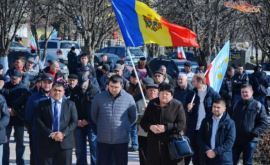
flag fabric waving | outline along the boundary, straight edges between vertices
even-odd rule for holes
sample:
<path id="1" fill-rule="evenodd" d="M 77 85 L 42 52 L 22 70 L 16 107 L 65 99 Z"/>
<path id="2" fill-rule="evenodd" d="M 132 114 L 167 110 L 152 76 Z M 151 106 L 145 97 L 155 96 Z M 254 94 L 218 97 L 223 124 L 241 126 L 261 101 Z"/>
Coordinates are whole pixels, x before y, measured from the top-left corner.
<path id="1" fill-rule="evenodd" d="M 185 53 L 183 49 L 183 47 L 177 47 L 177 55 L 179 59 L 186 59 L 186 57 Z"/>
<path id="2" fill-rule="evenodd" d="M 30 32 L 30 48 L 33 50 L 37 50 L 37 45 L 35 41 L 34 37 L 31 31 Z"/>
<path id="3" fill-rule="evenodd" d="M 161 46 L 174 46 L 195 47 L 199 48 L 199 44 L 196 41 L 196 34 L 192 31 L 184 27 L 174 24 L 170 23 L 163 18 L 152 9 L 143 3 L 135 0 L 111 0 L 113 8 L 121 30 L 126 46 L 131 46 L 135 47 L 144 45 L 146 44 L 155 43 Z"/>
<path id="4" fill-rule="evenodd" d="M 228 41 L 222 49 L 209 66 L 207 70 L 206 77 L 206 83 L 210 86 L 217 92 L 219 92 L 226 72 L 229 60 L 230 46 L 230 41 Z"/>

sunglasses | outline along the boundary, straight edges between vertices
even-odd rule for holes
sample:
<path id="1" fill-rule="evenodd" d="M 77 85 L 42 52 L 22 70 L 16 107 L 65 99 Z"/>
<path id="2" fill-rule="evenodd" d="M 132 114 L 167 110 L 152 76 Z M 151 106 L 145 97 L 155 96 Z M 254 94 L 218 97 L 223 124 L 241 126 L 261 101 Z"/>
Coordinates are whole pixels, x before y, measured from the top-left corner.
<path id="1" fill-rule="evenodd" d="M 161 77 L 161 75 L 156 75 L 153 77 Z"/>

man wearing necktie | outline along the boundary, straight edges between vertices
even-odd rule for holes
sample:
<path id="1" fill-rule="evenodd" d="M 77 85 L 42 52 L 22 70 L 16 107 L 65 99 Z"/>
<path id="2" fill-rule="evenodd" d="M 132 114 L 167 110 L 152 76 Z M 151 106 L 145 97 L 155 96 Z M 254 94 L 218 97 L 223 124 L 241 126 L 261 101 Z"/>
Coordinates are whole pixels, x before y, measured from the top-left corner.
<path id="1" fill-rule="evenodd" d="M 51 99 L 45 100 L 40 102 L 37 109 L 36 114 L 36 120 L 35 124 L 39 131 L 39 147 L 40 161 L 40 165 L 50 165 L 53 163 L 53 159 L 56 158 L 57 164 L 66 165 L 72 165 L 72 149 L 75 147 L 74 132 L 77 126 L 77 111 L 74 103 L 68 100 L 62 99 L 64 92 L 64 86 L 60 83 L 55 82 L 53 85 L 51 92 Z"/>

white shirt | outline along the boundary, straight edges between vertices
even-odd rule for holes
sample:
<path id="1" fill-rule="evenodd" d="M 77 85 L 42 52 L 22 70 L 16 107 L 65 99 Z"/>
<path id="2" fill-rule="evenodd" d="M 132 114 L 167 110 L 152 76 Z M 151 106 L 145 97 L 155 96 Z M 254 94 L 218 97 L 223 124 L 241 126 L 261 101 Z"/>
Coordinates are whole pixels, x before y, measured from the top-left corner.
<path id="1" fill-rule="evenodd" d="M 198 95 L 200 99 L 199 110 L 198 110 L 199 112 L 197 121 L 196 130 L 199 130 L 201 125 L 202 120 L 204 119 L 206 114 L 204 104 L 204 99 L 207 93 L 207 85 L 206 88 L 202 90 L 198 90 Z"/>

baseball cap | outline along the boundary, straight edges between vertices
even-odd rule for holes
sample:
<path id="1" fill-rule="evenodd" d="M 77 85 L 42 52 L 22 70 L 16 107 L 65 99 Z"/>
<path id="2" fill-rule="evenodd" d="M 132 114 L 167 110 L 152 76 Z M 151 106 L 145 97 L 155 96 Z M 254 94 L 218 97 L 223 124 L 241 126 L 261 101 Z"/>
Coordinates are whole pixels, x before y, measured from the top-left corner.
<path id="1" fill-rule="evenodd" d="M 154 80 L 152 78 L 146 77 L 142 79 L 143 84 L 154 84 Z"/>
<path id="2" fill-rule="evenodd" d="M 31 62 L 34 63 L 35 63 L 35 59 L 32 57 L 30 57 L 26 60 Z"/>
<path id="3" fill-rule="evenodd" d="M 122 66 L 119 64 L 115 64 L 113 70 L 116 71 L 114 70 L 118 71 L 121 71 L 122 70 Z"/>
<path id="4" fill-rule="evenodd" d="M 81 68 L 80 66 L 80 71 L 89 71 L 91 69 L 87 66 L 82 66 Z"/>
<path id="5" fill-rule="evenodd" d="M 6 78 L 2 75 L 0 75 L 0 80 L 6 81 Z"/>
<path id="6" fill-rule="evenodd" d="M 145 61 L 147 59 L 145 57 L 141 57 L 140 59 L 141 61 Z"/>
<path id="7" fill-rule="evenodd" d="M 126 63 L 122 60 L 118 60 L 116 63 L 117 64 L 119 64 L 122 65 Z"/>
<path id="8" fill-rule="evenodd" d="M 46 80 L 50 80 L 52 83 L 54 81 L 54 77 L 50 74 L 48 73 L 44 73 L 42 76 L 41 80 L 43 81 Z"/>
<path id="9" fill-rule="evenodd" d="M 14 79 L 19 79 L 17 78 L 22 77 L 22 73 L 18 70 L 17 69 L 13 69 L 9 75 L 10 77 Z"/>
<path id="10" fill-rule="evenodd" d="M 71 74 L 67 77 L 69 78 L 78 79 L 78 75 L 74 74 Z"/>
<path id="11" fill-rule="evenodd" d="M 88 78 L 87 74 L 83 73 L 80 73 L 78 76 L 78 86 L 82 87 L 85 86 L 88 80 Z"/>
<path id="12" fill-rule="evenodd" d="M 132 76 L 134 78 L 136 78 L 135 72 L 133 70 L 132 73 L 129 75 Z M 140 78 L 140 74 L 141 73 L 137 72 L 138 77 Z"/>
<path id="13" fill-rule="evenodd" d="M 147 84 L 146 89 L 153 88 L 159 89 L 157 88 L 160 87 L 156 84 L 152 83 L 151 84 Z"/>
<path id="14" fill-rule="evenodd" d="M 191 67 L 191 63 L 187 62 L 185 62 L 184 65 L 185 66 Z"/>
<path id="15" fill-rule="evenodd" d="M 104 64 L 102 67 L 103 70 L 109 71 L 110 70 L 110 66 L 108 64 Z"/>
<path id="16" fill-rule="evenodd" d="M 157 70 L 153 73 L 155 74 L 158 73 L 163 75 L 163 72 L 159 70 Z"/>

